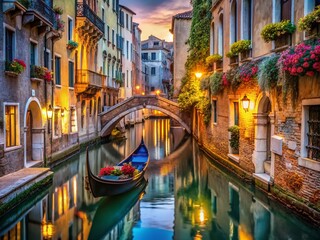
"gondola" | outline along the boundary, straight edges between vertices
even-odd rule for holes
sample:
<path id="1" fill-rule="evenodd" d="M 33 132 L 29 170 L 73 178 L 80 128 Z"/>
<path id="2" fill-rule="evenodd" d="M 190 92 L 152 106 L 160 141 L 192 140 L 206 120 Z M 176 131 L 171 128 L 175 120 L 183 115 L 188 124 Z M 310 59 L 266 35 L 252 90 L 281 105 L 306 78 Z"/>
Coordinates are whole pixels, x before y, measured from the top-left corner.
<path id="1" fill-rule="evenodd" d="M 113 175 L 100 177 L 93 174 L 90 168 L 89 159 L 88 149 L 87 147 L 86 157 L 87 177 L 91 192 L 94 197 L 111 196 L 121 194 L 126 192 L 139 185 L 144 176 L 147 167 L 149 162 L 149 155 L 148 150 L 144 143 L 142 138 L 139 145 L 127 158 L 123 160 L 115 166 L 122 166 L 126 163 L 127 164 L 132 163 L 130 164 L 140 171 L 139 173 L 131 177 L 124 179 L 120 179 L 122 178 Z"/>
<path id="2" fill-rule="evenodd" d="M 103 198 L 99 201 L 99 205 L 95 213 L 94 217 L 92 221 L 92 226 L 87 240 L 91 240 L 107 239 L 107 236 L 110 231 L 115 228 L 118 223 L 123 221 L 121 221 L 127 214 L 137 202 L 138 200 L 142 198 L 146 187 L 148 183 L 143 176 L 143 178 L 136 188 L 134 188 L 126 193 L 116 196 Z M 125 231 L 125 229 L 121 229 L 121 231 Z"/>

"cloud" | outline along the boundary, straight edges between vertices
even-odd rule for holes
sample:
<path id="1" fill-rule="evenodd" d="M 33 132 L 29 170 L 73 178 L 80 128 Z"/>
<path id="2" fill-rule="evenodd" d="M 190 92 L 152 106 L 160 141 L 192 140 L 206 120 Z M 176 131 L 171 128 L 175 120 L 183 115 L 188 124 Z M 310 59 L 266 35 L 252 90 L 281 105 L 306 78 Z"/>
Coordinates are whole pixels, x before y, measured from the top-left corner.
<path id="1" fill-rule="evenodd" d="M 187 11 L 191 9 L 190 0 L 161 0 L 163 1 L 155 0 L 123 0 L 119 2 L 125 6 L 133 10 L 136 14 L 133 20 L 138 23 L 142 31 L 142 39 L 146 39 L 151 34 L 156 36 L 162 39 L 168 39 L 169 31 L 171 25 L 172 17 L 178 13 Z"/>

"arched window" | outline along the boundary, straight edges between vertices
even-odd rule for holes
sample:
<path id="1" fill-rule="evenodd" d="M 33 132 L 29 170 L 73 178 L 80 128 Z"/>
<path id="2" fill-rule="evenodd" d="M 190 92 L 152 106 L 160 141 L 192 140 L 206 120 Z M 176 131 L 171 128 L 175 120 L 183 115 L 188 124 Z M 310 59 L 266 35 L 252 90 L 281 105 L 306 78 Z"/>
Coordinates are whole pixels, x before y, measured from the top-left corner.
<path id="1" fill-rule="evenodd" d="M 249 40 L 251 40 L 252 32 L 252 0 L 243 0 L 242 3 L 242 39 Z"/>
<path id="2" fill-rule="evenodd" d="M 224 55 L 223 53 L 224 51 L 223 46 L 224 42 L 224 38 L 223 33 L 224 35 L 223 22 L 223 14 L 220 14 L 219 18 L 218 29 L 218 35 L 217 33 L 218 41 L 218 55 L 219 53 L 222 57 Z"/>
<path id="3" fill-rule="evenodd" d="M 230 44 L 231 44 L 237 41 L 237 0 L 233 0 L 231 3 L 230 12 Z"/>

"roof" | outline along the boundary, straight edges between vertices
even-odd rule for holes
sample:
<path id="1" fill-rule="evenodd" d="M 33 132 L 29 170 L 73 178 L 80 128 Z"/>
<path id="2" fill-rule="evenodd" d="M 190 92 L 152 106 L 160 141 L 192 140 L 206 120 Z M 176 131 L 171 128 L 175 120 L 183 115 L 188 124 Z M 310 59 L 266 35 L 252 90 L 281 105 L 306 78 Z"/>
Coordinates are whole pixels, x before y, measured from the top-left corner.
<path id="1" fill-rule="evenodd" d="M 189 11 L 177 14 L 173 17 L 176 19 L 192 19 L 193 13 L 193 11 L 191 10 Z"/>
<path id="2" fill-rule="evenodd" d="M 129 12 L 130 13 L 134 15 L 136 15 L 136 13 L 127 7 L 123 5 L 119 4 L 120 8 L 122 8 Z"/>

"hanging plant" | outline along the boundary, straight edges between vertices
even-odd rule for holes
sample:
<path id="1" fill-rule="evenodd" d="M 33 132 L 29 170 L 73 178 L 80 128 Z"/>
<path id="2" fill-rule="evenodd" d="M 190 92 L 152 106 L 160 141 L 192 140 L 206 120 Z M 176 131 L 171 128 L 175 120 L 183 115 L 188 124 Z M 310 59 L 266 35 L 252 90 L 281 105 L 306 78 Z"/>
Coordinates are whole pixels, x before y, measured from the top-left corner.
<path id="1" fill-rule="evenodd" d="M 304 31 L 311 32 L 315 25 L 320 23 L 320 5 L 316 7 L 315 10 L 308 14 L 304 17 L 300 18 L 298 22 L 298 27 L 299 31 Z"/>
<path id="2" fill-rule="evenodd" d="M 239 150 L 239 141 L 240 135 L 239 130 L 239 126 L 235 125 L 230 127 L 229 126 L 228 130 L 231 134 L 230 141 L 229 139 L 230 143 L 231 148 L 232 148 L 237 151 Z"/>
<path id="3" fill-rule="evenodd" d="M 231 51 L 230 51 L 226 53 L 226 57 L 229 58 L 237 57 L 239 55 Z"/>
<path id="4" fill-rule="evenodd" d="M 211 102 L 209 98 L 207 97 L 202 97 L 200 101 L 198 102 L 197 106 L 202 114 L 203 114 L 203 120 L 206 126 L 210 122 L 211 116 Z"/>
<path id="5" fill-rule="evenodd" d="M 277 64 L 279 57 L 279 55 L 274 55 L 265 59 L 259 64 L 258 79 L 258 83 L 261 89 L 261 90 L 265 91 L 276 86 L 279 76 L 279 65 Z"/>
<path id="6" fill-rule="evenodd" d="M 212 55 L 211 55 L 206 58 L 206 63 L 208 66 L 212 66 L 213 63 L 218 62 L 222 60 L 222 56 L 219 54 L 214 54 Z"/>
<path id="7" fill-rule="evenodd" d="M 231 68 L 223 74 L 222 79 L 222 85 L 225 87 L 231 86 L 234 91 L 237 89 L 240 84 L 240 83 L 238 84 L 236 76 L 237 76 L 237 72 L 238 68 Z"/>
<path id="8" fill-rule="evenodd" d="M 254 79 L 256 79 L 258 70 L 258 65 L 256 64 L 257 63 L 252 61 L 250 62 L 244 63 L 244 64 L 238 67 L 237 72 L 236 78 L 238 78 L 238 81 L 241 83 L 247 83 Z"/>
<path id="9" fill-rule="evenodd" d="M 209 89 L 209 85 L 210 79 L 209 77 L 203 77 L 200 82 L 200 89 L 204 91 Z"/>
<path id="10" fill-rule="evenodd" d="M 277 39 L 282 36 L 286 34 L 291 34 L 295 31 L 296 27 L 295 25 L 290 22 L 290 20 L 284 20 L 280 22 L 267 24 L 262 30 L 261 33 L 261 35 L 264 41 L 268 43 L 269 42 Z"/>
<path id="11" fill-rule="evenodd" d="M 320 40 L 319 39 L 315 40 L 309 40 L 301 43 L 297 45 L 282 52 L 278 61 L 282 68 L 282 70 L 293 76 L 304 76 L 306 75 L 312 77 L 320 72 Z"/>
<path id="12" fill-rule="evenodd" d="M 219 93 L 223 90 L 222 79 L 223 73 L 221 72 L 217 72 L 213 74 L 210 77 L 210 88 L 211 92 L 213 95 L 217 95 Z"/>

